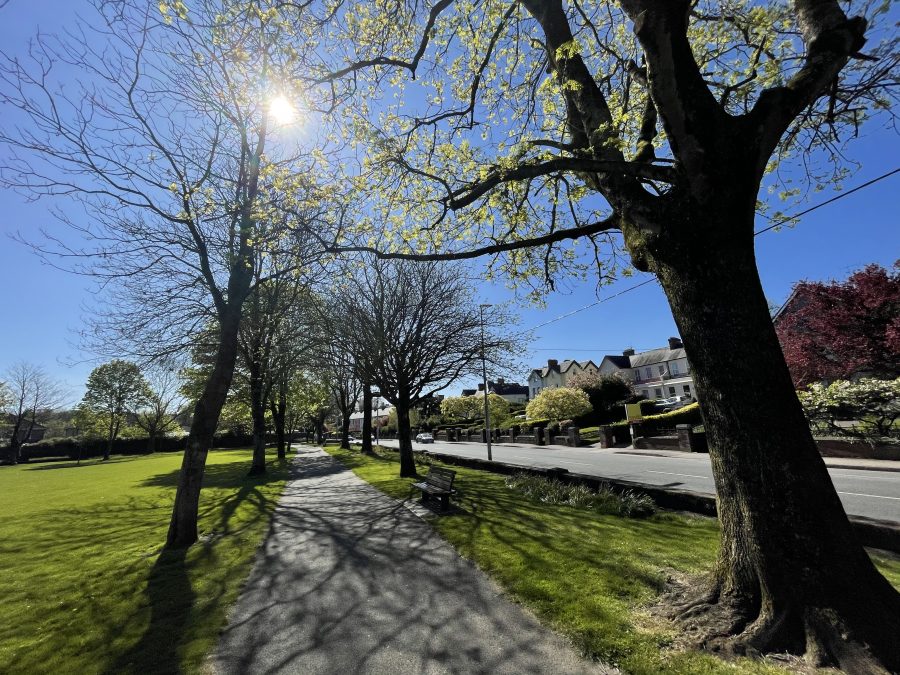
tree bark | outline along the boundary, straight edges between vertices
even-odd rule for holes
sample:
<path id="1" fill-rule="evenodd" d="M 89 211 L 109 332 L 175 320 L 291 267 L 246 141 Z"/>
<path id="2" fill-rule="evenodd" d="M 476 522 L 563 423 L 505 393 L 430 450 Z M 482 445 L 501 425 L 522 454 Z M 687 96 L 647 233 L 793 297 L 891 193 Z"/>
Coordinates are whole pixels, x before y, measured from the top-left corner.
<path id="1" fill-rule="evenodd" d="M 407 398 L 401 393 L 395 405 L 397 414 L 398 435 L 398 439 L 400 458 L 400 477 L 416 477 L 417 475 L 414 458 L 411 435 L 411 427 L 409 414 L 410 410 L 410 405 Z"/>
<path id="2" fill-rule="evenodd" d="M 265 414 L 266 402 L 264 392 L 263 375 L 259 360 L 252 358 L 249 363 L 250 381 L 251 414 L 253 426 L 253 459 L 248 475 L 253 476 L 266 474 L 265 451 L 265 439 L 266 429 Z"/>
<path id="3" fill-rule="evenodd" d="M 240 303 L 234 302 L 224 314 L 220 323 L 219 343 L 211 373 L 195 406 L 180 473 L 176 496 L 167 536 L 166 547 L 171 549 L 189 547 L 198 540 L 198 517 L 199 499 L 207 456 L 212 444 L 221 411 L 230 388 L 237 356 Z"/>
<path id="4" fill-rule="evenodd" d="M 277 450 L 277 457 L 285 460 L 288 447 L 285 430 L 287 405 L 285 393 L 283 387 L 279 387 L 277 398 L 272 402 L 271 409 L 276 438 Z"/>
<path id="5" fill-rule="evenodd" d="M 694 625 L 702 645 L 735 653 L 782 651 L 805 654 L 816 665 L 838 665 L 850 674 L 900 670 L 900 595 L 879 573 L 854 535 L 798 401 L 769 314 L 756 267 L 753 248 L 753 201 L 744 199 L 693 212 L 704 215 L 672 228 L 679 234 L 653 245 L 651 268 L 656 272 L 669 300 L 689 358 L 707 430 L 721 525 L 721 548 L 712 586 L 699 598 L 684 604 L 677 614 Z"/>
<path id="6" fill-rule="evenodd" d="M 103 456 L 103 461 L 108 461 L 110 457 L 113 445 L 115 434 L 115 419 L 113 416 L 110 421 L 107 442 L 105 450 Z"/>
<path id="7" fill-rule="evenodd" d="M 371 385 L 364 383 L 363 390 L 363 404 L 362 441 L 361 450 L 364 455 L 373 455 L 372 436 L 372 396 Z"/>
<path id="8" fill-rule="evenodd" d="M 341 449 L 350 449 L 349 437 L 350 421 L 352 408 L 344 409 L 341 414 Z"/>

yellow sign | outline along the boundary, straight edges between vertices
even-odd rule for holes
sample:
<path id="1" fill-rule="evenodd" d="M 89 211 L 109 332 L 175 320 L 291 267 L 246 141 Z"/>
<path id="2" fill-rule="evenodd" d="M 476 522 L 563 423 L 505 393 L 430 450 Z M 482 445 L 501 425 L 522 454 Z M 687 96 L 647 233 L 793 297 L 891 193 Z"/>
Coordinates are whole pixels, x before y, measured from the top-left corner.
<path id="1" fill-rule="evenodd" d="M 633 404 L 625 404 L 626 420 L 630 422 L 633 421 L 638 421 L 642 419 L 642 416 L 640 403 L 635 403 Z"/>

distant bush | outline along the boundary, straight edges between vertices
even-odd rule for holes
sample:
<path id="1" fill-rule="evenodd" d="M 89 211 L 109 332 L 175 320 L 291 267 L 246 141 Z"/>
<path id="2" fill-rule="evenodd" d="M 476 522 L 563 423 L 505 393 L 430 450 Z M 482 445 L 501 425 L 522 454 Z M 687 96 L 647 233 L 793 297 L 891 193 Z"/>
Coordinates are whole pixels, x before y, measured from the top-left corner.
<path id="1" fill-rule="evenodd" d="M 506 482 L 507 487 L 521 493 L 530 499 L 549 504 L 561 504 L 579 508 L 593 510 L 604 514 L 638 518 L 645 518 L 656 512 L 656 505 L 649 496 L 630 490 L 616 492 L 607 484 L 602 484 L 596 492 L 584 484 L 570 484 L 554 479 L 522 472 L 507 477 Z"/>
<path id="2" fill-rule="evenodd" d="M 24 445 L 22 449 L 23 461 L 64 458 L 75 459 L 85 459 L 103 456 L 106 445 L 106 439 L 86 438 L 67 438 L 63 439 L 50 439 Z M 141 438 L 119 438 L 113 444 L 112 455 L 136 455 L 149 454 L 149 437 Z M 220 448 L 246 447 L 252 445 L 252 436 L 229 434 L 222 434 L 214 438 L 213 447 Z M 155 452 L 178 452 L 185 449 L 186 437 L 162 437 L 156 439 Z"/>
<path id="3" fill-rule="evenodd" d="M 586 414 L 592 410 L 588 396 L 583 390 L 564 387 L 553 389 L 545 389 L 526 405 L 527 415 L 531 418 L 547 418 L 554 421 L 566 420 L 578 417 Z"/>

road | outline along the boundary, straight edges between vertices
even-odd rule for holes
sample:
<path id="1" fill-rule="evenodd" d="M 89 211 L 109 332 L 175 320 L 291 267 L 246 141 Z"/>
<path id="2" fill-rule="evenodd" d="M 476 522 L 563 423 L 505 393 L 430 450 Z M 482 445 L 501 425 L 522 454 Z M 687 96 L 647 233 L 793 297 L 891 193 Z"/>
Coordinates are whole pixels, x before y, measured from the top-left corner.
<path id="1" fill-rule="evenodd" d="M 566 468 L 570 471 L 604 478 L 621 479 L 709 494 L 714 494 L 714 484 L 708 455 L 689 454 L 670 456 L 626 449 L 572 448 L 557 446 L 542 447 L 529 445 L 508 444 L 496 445 L 492 446 L 493 459 L 513 465 Z M 896 472 L 835 468 L 828 469 L 848 514 L 900 522 L 900 473 Z M 432 444 L 413 443 L 415 448 L 464 457 L 486 459 L 486 446 L 478 443 L 452 443 L 436 441 Z M 382 440 L 381 444 L 396 448 L 397 441 Z"/>

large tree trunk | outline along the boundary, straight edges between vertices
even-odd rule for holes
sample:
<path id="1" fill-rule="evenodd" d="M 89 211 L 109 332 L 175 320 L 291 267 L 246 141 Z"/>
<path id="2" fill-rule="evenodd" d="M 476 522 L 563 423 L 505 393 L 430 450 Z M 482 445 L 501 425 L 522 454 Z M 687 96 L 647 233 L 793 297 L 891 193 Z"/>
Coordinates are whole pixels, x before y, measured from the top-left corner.
<path id="1" fill-rule="evenodd" d="M 369 455 L 373 455 L 372 436 L 372 396 L 371 387 L 368 383 L 363 385 L 363 404 L 362 439 L 361 450 L 363 454 Z"/>
<path id="2" fill-rule="evenodd" d="M 111 417 L 108 433 L 107 442 L 102 459 L 104 461 L 108 461 L 110 457 L 114 441 L 115 435 L 115 418 Z"/>
<path id="3" fill-rule="evenodd" d="M 325 430 L 324 423 L 325 417 L 328 413 L 321 413 L 316 417 L 315 424 L 315 437 L 317 445 L 323 445 L 325 440 Z"/>
<path id="4" fill-rule="evenodd" d="M 280 385 L 276 398 L 272 403 L 271 408 L 276 439 L 277 449 L 277 457 L 285 460 L 287 451 L 285 424 L 286 424 L 286 416 L 287 402 L 284 387 Z"/>
<path id="5" fill-rule="evenodd" d="M 347 408 L 341 412 L 341 449 L 350 449 L 349 437 L 350 429 L 350 420 L 352 408 Z"/>
<path id="6" fill-rule="evenodd" d="M 752 230 L 753 205 L 724 204 L 717 214 L 706 209 L 702 222 L 688 221 L 678 234 L 655 248 L 651 265 L 666 292 L 689 358 L 707 430 L 721 525 L 721 548 L 712 586 L 704 595 L 682 605 L 678 614 L 692 625 L 705 647 L 739 653 L 786 651 L 804 654 L 816 664 L 835 664 L 851 673 L 871 673 L 881 665 L 892 671 L 900 669 L 900 596 L 876 569 L 854 535 L 798 402 L 769 314 L 755 264 Z"/>
<path id="7" fill-rule="evenodd" d="M 266 473 L 265 452 L 265 440 L 266 430 L 265 413 L 266 403 L 263 390 L 263 375 L 258 361 L 254 359 L 250 364 L 250 372 L 251 414 L 253 426 L 253 458 L 251 467 L 248 473 L 249 477 Z"/>
<path id="8" fill-rule="evenodd" d="M 409 414 L 410 408 L 408 400 L 401 393 L 396 402 L 395 406 L 397 414 L 398 440 L 400 459 L 400 477 L 416 477 L 417 475 L 414 459 L 411 435 L 411 427 Z"/>
<path id="9" fill-rule="evenodd" d="M 241 312 L 239 304 L 228 309 L 220 324 L 219 342 L 212 370 L 202 393 L 195 406 L 185 452 L 183 458 L 175 500 L 166 543 L 166 548 L 182 548 L 191 546 L 198 538 L 198 517 L 199 499 L 207 456 L 212 444 L 221 411 L 230 388 L 237 356 L 238 332 Z"/>

